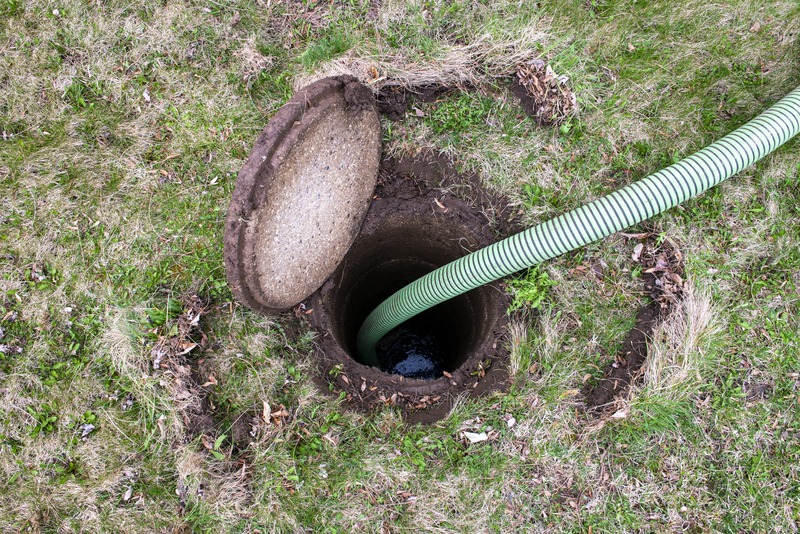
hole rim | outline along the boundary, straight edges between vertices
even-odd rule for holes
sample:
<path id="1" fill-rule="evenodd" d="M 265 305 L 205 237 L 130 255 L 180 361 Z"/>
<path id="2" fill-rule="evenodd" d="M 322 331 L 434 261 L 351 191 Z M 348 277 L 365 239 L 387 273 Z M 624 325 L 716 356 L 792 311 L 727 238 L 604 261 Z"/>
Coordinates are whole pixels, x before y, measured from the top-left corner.
<path id="1" fill-rule="evenodd" d="M 431 206 L 436 206 L 432 193 L 411 199 L 388 198 L 375 200 L 359 235 L 340 266 L 318 291 L 311 297 L 309 305 L 314 311 L 310 316 L 311 325 L 318 334 L 316 356 L 322 378 L 336 390 L 352 394 L 365 393 L 358 387 L 365 383 L 374 396 L 395 399 L 391 404 L 401 398 L 407 406 L 414 406 L 414 399 L 430 397 L 444 400 L 465 393 L 470 393 L 496 369 L 504 368 L 509 356 L 505 341 L 509 318 L 507 314 L 510 297 L 496 281 L 469 292 L 484 295 L 488 317 L 484 324 L 483 332 L 472 349 L 448 376 L 444 375 L 432 380 L 416 379 L 388 373 L 362 363 L 348 353 L 334 334 L 335 325 L 331 304 L 353 251 L 357 251 L 368 241 L 385 231 L 384 226 L 395 224 L 402 226 L 402 220 L 413 221 L 431 234 L 431 228 L 436 228 L 435 234 L 442 234 L 461 251 L 454 258 L 495 242 L 486 217 L 456 198 L 446 198 L 446 213 L 437 213 Z M 349 381 L 358 381 L 355 385 L 341 379 L 341 375 L 347 376 Z M 485 361 L 489 363 L 481 377 L 480 371 Z M 367 399 L 354 399 L 357 406 Z"/>

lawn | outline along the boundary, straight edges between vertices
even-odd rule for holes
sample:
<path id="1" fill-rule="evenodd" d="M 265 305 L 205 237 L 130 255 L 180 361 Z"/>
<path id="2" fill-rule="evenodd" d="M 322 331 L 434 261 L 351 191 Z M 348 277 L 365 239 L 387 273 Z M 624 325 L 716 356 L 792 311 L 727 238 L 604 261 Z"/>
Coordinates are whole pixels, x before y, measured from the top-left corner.
<path id="1" fill-rule="evenodd" d="M 267 317 L 251 311 L 232 298 L 223 267 L 223 223 L 238 172 L 266 122 L 297 89 L 326 75 L 353 74 L 375 90 L 441 84 L 455 90 L 414 104 L 401 122 L 382 117 L 385 155 L 401 157 L 427 152 L 445 155 L 464 173 L 477 173 L 487 190 L 505 197 L 526 225 L 546 220 L 678 161 L 742 125 L 800 84 L 800 5 L 795 0 L 710 2 L 698 0 L 548 0 L 529 2 L 331 0 L 327 1 L 159 0 L 155 2 L 0 0 L 0 529 L 4 532 L 798 532 L 800 518 L 800 141 L 794 140 L 718 187 L 636 227 L 560 257 L 508 284 L 522 310 L 512 312 L 508 337 L 510 385 L 503 391 L 456 402 L 446 417 L 430 425 L 409 424 L 393 405 L 370 413 L 351 410 L 315 378 L 315 335 L 300 312 Z M 668 247 L 682 258 L 682 294 L 653 333 L 643 370 L 602 416 L 586 413 L 583 391 L 601 378 L 646 303 L 637 244 Z M 509 84 L 519 65 L 542 58 L 576 95 L 577 111 L 561 124 L 543 126 L 525 115 Z M 170 365 L 159 364 L 164 351 L 176 356 Z M 467 436 L 484 432 L 488 440 L 472 443 Z"/>

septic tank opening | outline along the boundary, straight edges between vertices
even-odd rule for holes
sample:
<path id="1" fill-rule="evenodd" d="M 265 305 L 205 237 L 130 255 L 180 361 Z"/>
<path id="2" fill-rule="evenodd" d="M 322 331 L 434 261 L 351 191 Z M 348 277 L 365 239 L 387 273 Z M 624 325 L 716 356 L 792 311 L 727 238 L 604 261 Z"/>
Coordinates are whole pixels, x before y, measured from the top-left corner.
<path id="1" fill-rule="evenodd" d="M 347 354 L 356 360 L 361 361 L 356 349 L 357 332 L 367 315 L 379 304 L 396 291 L 420 277 L 463 255 L 459 236 L 454 235 L 455 225 L 431 216 L 406 221 L 396 217 L 387 220 L 366 237 L 357 241 L 345 258 L 337 287 L 331 292 L 329 308 L 332 316 L 332 333 Z M 496 290 L 488 287 L 477 289 L 441 304 L 419 315 L 391 332 L 378 344 L 380 370 L 412 378 L 434 379 L 457 369 L 490 331 L 490 321 L 495 315 L 489 311 Z"/>
<path id="2" fill-rule="evenodd" d="M 388 296 L 414 280 L 438 267 L 494 242 L 496 238 L 485 212 L 502 213 L 487 201 L 465 202 L 456 197 L 450 179 L 459 184 L 468 183 L 440 160 L 418 158 L 411 161 L 383 160 L 375 195 L 359 234 L 337 269 L 305 304 L 305 314 L 317 334 L 315 341 L 320 372 L 325 388 L 335 394 L 343 393 L 349 406 L 364 409 L 385 405 L 398 405 L 409 421 L 432 422 L 446 415 L 453 399 L 462 394 L 479 395 L 504 387 L 506 376 L 504 365 L 508 353 L 504 346 L 509 298 L 499 284 L 488 284 L 424 312 L 385 337 L 380 343 L 389 353 L 379 368 L 361 364 L 356 348 L 357 332 L 366 316 Z M 407 361 L 409 346 L 413 351 L 419 349 L 429 357 L 429 362 Z M 468 198 L 483 199 L 483 192 L 470 185 Z"/>

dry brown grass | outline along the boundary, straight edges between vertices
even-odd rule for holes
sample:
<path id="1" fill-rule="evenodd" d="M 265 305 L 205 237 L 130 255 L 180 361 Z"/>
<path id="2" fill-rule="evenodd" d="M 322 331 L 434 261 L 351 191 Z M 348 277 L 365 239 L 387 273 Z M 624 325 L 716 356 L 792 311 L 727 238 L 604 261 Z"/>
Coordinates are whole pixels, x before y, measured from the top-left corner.
<path id="1" fill-rule="evenodd" d="M 522 28 L 505 30 L 498 35 L 479 30 L 469 44 L 444 46 L 436 52 L 438 57 L 424 61 L 392 51 L 377 52 L 370 54 L 354 52 L 346 57 L 335 59 L 324 65 L 310 75 L 298 77 L 295 81 L 295 88 L 302 87 L 318 79 L 338 75 L 352 75 L 375 90 L 388 86 L 400 86 L 411 90 L 430 85 L 461 86 L 479 86 L 507 78 L 514 73 L 517 66 L 538 56 L 537 46 L 545 44 L 548 39 L 547 31 L 548 25 L 545 20 L 537 20 Z"/>
<path id="2" fill-rule="evenodd" d="M 688 283 L 684 288 L 684 295 L 679 307 L 660 323 L 653 333 L 653 341 L 648 348 L 648 356 L 645 365 L 643 387 L 668 397 L 673 389 L 679 396 L 681 391 L 693 391 L 693 387 L 703 380 L 699 372 L 709 365 L 707 349 L 713 337 L 721 328 L 717 319 L 719 315 L 706 291 L 700 290 Z"/>

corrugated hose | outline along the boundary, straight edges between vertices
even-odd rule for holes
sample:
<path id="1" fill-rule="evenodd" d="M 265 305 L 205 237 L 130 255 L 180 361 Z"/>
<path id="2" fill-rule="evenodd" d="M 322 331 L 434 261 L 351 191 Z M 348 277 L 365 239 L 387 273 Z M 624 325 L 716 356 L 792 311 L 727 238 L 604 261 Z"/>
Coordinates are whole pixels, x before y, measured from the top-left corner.
<path id="1" fill-rule="evenodd" d="M 683 160 L 612 193 L 449 263 L 420 278 L 393 294 L 369 314 L 359 331 L 356 342 L 362 363 L 377 366 L 375 347 L 381 338 L 401 323 L 434 306 L 475 288 L 581 247 L 648 219 L 706 191 L 771 153 L 800 132 L 800 86 L 768 110 L 728 135 Z"/>

